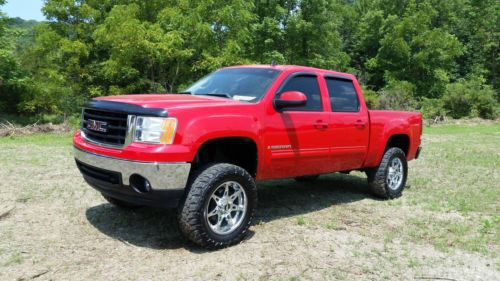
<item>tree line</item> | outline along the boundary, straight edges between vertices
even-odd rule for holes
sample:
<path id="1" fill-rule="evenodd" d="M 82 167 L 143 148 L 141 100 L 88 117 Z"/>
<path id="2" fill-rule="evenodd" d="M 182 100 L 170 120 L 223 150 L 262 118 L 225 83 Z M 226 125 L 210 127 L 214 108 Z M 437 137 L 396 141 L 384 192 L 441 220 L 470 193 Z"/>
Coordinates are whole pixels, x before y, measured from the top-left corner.
<path id="1" fill-rule="evenodd" d="M 260 63 L 297 64 L 354 73 L 363 85 L 370 108 L 421 110 L 428 119 L 442 116 L 496 118 L 499 114 L 499 97 L 500 79 L 498 74 L 500 31 L 500 1 L 492 0 L 190 0 L 46 0 L 43 9 L 47 21 L 39 22 L 8 18 L 5 14 L 0 14 L 0 113 L 30 115 L 51 114 L 65 117 L 77 113 L 84 102 L 92 97 L 128 93 L 158 93 L 179 91 L 204 75 L 220 67 L 238 64 Z"/>

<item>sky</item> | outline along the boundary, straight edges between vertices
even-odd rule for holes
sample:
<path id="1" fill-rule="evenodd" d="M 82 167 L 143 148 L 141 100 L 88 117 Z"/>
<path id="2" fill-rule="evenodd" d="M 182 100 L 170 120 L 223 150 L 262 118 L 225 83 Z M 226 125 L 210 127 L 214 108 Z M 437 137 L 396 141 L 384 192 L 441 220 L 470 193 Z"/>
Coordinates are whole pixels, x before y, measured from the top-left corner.
<path id="1" fill-rule="evenodd" d="M 30 20 L 32 19 L 40 21 L 45 19 L 41 11 L 42 6 L 43 4 L 43 0 L 7 0 L 7 3 L 2 7 L 0 9 L 10 17 L 19 17 L 26 20 Z"/>

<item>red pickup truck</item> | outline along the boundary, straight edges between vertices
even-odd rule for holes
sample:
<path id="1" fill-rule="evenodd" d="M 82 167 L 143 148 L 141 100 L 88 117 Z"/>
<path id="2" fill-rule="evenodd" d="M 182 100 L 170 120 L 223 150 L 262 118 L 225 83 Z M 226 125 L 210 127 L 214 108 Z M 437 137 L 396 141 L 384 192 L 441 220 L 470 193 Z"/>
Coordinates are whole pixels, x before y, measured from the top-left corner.
<path id="1" fill-rule="evenodd" d="M 407 178 L 407 161 L 419 157 L 422 129 L 421 113 L 368 110 L 358 83 L 353 75 L 314 68 L 298 66 L 252 65 L 228 67 L 218 70 L 196 82 L 183 93 L 110 96 L 93 99 L 83 107 L 81 129 L 74 134 L 74 153 L 77 165 L 85 180 L 111 203 L 125 209 L 141 206 L 178 207 L 178 220 L 181 232 L 191 240 L 201 246 L 213 248 L 223 247 L 241 241 L 252 221 L 257 205 L 256 181 L 285 178 L 294 178 L 299 181 L 313 180 L 321 174 L 357 170 L 366 171 L 370 189 L 375 195 L 385 198 L 394 198 L 401 195 Z"/>

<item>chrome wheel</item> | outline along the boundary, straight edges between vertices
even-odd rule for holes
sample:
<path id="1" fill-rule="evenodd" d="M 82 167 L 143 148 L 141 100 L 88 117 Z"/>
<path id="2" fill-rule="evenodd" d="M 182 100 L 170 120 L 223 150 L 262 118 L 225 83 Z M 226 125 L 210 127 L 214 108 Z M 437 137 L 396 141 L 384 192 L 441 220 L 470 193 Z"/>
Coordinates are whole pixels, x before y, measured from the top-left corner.
<path id="1" fill-rule="evenodd" d="M 403 180 L 404 175 L 403 174 L 403 165 L 402 161 L 398 158 L 397 157 L 392 159 L 389 165 L 386 181 L 388 187 L 393 190 L 397 190 L 400 186 Z"/>
<path id="2" fill-rule="evenodd" d="M 213 232 L 220 235 L 225 235 L 229 234 L 239 227 L 243 221 L 247 211 L 247 196 L 243 187 L 238 182 L 232 181 L 227 181 L 217 187 L 210 196 L 204 210 L 204 217 L 208 225 Z"/>

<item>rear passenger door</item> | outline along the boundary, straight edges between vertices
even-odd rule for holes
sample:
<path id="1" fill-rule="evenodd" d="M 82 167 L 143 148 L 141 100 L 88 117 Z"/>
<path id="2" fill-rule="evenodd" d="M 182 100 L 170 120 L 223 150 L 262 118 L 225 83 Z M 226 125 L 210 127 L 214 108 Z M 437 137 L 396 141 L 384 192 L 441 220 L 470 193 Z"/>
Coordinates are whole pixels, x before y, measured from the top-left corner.
<path id="1" fill-rule="evenodd" d="M 333 171 L 340 171 L 356 169 L 362 167 L 368 149 L 369 135 L 369 124 L 368 113 L 366 107 L 360 104 L 360 93 L 357 92 L 352 80 L 348 78 L 333 76 L 324 76 L 328 92 L 331 109 L 329 121 L 329 138 L 331 142 L 331 162 Z"/>

